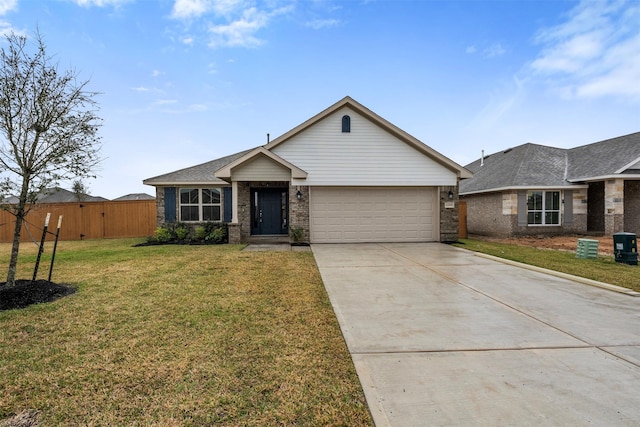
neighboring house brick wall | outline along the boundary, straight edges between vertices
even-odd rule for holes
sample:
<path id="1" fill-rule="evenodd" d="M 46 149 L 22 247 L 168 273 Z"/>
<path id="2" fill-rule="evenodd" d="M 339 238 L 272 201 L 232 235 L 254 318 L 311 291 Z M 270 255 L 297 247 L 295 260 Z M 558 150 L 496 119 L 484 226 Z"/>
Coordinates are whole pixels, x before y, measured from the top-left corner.
<path id="1" fill-rule="evenodd" d="M 565 223 L 564 210 L 561 215 L 562 221 L 562 226 L 518 226 L 518 192 L 486 193 L 475 195 L 467 195 L 463 197 L 467 204 L 467 228 L 469 234 L 487 235 L 501 237 L 524 235 L 548 235 L 572 233 L 583 233 L 587 231 L 587 209 L 582 200 L 586 200 L 586 189 L 577 189 L 572 191 L 571 200 L 565 200 L 565 203 L 572 203 L 573 209 L 572 219 L 570 223 Z"/>
<path id="2" fill-rule="evenodd" d="M 467 229 L 469 234 L 503 236 L 507 236 L 512 234 L 513 223 L 518 219 L 516 214 L 509 214 L 505 215 L 503 209 L 503 193 L 498 192 L 494 193 L 487 193 L 476 195 L 465 195 L 464 199 L 467 203 Z M 509 192 L 504 194 L 508 202 L 511 196 Z M 516 210 L 517 208 L 517 194 L 516 196 Z"/>

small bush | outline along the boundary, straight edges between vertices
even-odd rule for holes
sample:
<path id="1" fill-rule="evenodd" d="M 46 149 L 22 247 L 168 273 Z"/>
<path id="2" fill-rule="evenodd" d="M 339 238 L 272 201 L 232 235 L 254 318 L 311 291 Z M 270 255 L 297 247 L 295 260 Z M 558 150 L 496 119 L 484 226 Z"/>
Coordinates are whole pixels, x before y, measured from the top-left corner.
<path id="1" fill-rule="evenodd" d="M 226 223 L 207 222 L 207 223 L 199 225 L 193 228 L 187 224 L 181 223 L 176 223 L 166 224 L 156 229 L 154 236 L 148 238 L 146 242 L 150 244 L 187 243 L 220 244 L 228 242 L 228 228 Z"/>
<path id="2" fill-rule="evenodd" d="M 178 224 L 175 228 L 175 235 L 177 239 L 181 241 L 188 240 L 188 238 L 191 233 L 191 229 L 186 225 L 182 224 Z"/>
<path id="3" fill-rule="evenodd" d="M 164 227 L 158 227 L 155 232 L 154 237 L 156 241 L 162 243 L 166 243 L 170 242 L 173 238 L 173 236 L 171 232 L 168 228 Z"/>

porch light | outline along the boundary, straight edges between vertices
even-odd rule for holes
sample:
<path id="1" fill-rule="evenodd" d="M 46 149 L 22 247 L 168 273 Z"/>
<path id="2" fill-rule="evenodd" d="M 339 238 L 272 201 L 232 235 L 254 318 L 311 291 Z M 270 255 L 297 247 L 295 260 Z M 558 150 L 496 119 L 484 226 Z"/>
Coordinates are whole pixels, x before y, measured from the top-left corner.
<path id="1" fill-rule="evenodd" d="M 297 199 L 300 200 L 302 199 L 302 194 L 300 190 L 298 190 L 296 194 Z"/>
<path id="2" fill-rule="evenodd" d="M 450 190 L 448 193 L 448 197 L 450 200 L 454 198 L 454 193 Z"/>

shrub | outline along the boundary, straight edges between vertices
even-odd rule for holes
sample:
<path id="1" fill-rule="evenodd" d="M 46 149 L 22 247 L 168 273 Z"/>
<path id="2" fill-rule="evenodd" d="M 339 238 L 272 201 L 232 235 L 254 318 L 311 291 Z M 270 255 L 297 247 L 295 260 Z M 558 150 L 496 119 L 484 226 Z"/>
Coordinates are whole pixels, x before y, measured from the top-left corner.
<path id="1" fill-rule="evenodd" d="M 176 223 L 166 224 L 156 229 L 154 236 L 147 238 L 147 243 L 152 244 L 163 243 L 161 244 L 172 243 L 197 243 L 218 244 L 227 243 L 228 228 L 226 223 L 219 223 L 210 222 L 197 226 L 193 230 L 189 225 L 182 223 Z"/>
<path id="2" fill-rule="evenodd" d="M 164 227 L 158 227 L 155 232 L 154 237 L 156 241 L 162 243 L 166 243 L 170 242 L 173 238 L 173 236 L 171 232 L 168 228 Z"/>
<path id="3" fill-rule="evenodd" d="M 190 227 L 184 224 L 177 223 L 175 226 L 175 235 L 177 239 L 181 241 L 188 240 L 188 238 L 191 233 Z"/>

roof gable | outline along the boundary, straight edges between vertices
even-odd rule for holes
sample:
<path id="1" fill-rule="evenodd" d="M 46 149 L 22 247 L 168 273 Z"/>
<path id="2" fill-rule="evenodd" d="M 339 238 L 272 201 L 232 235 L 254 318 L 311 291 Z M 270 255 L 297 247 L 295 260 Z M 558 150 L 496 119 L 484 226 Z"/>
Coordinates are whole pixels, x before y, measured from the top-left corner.
<path id="1" fill-rule="evenodd" d="M 347 96 L 284 134 L 273 140 L 265 146 L 266 149 L 271 150 L 291 140 L 296 136 L 341 110 L 347 108 L 359 115 L 406 144 L 444 166 L 454 172 L 461 178 L 469 178 L 473 175 L 461 166 L 434 150 L 414 137 L 391 123 L 348 96 Z"/>
<path id="2" fill-rule="evenodd" d="M 223 166 L 215 172 L 216 179 L 231 180 L 233 172 L 245 165 L 249 164 L 257 158 L 263 156 L 268 158 L 276 164 L 290 170 L 293 178 L 301 179 L 305 179 L 307 175 L 305 171 L 290 163 L 284 159 L 269 151 L 264 147 L 259 147 L 248 152 L 242 156 Z"/>

